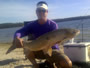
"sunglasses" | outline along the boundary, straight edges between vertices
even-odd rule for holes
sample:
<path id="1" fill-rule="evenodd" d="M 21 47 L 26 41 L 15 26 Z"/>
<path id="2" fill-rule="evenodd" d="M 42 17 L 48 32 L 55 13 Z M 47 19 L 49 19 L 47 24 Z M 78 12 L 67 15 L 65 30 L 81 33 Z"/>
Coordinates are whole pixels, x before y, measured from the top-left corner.
<path id="1" fill-rule="evenodd" d="M 37 12 L 40 12 L 38 13 L 43 12 L 44 13 L 48 11 L 44 9 L 37 9 Z"/>

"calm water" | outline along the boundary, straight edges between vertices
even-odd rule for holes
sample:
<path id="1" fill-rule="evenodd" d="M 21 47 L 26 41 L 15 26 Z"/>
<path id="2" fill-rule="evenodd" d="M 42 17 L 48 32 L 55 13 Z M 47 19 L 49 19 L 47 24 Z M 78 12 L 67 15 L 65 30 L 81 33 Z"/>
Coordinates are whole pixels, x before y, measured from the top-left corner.
<path id="1" fill-rule="evenodd" d="M 86 20 L 81 21 L 83 20 L 79 20 L 71 21 L 61 22 L 57 23 L 59 26 L 59 28 L 76 28 L 81 30 L 81 31 L 80 35 L 75 38 L 76 40 L 77 38 L 80 42 L 82 38 L 82 23 L 83 25 L 83 35 L 84 41 L 90 41 L 90 19 L 84 19 Z M 3 43 L 12 42 L 13 38 L 13 36 L 16 30 L 20 29 L 22 27 L 18 27 L 14 28 L 10 28 L 4 29 L 0 29 L 0 43 Z"/>
<path id="2" fill-rule="evenodd" d="M 7 42 L 11 42 L 13 38 L 13 36 L 16 30 L 20 29 L 22 27 L 19 27 L 15 28 L 10 28 L 4 29 L 0 29 L 0 43 Z"/>

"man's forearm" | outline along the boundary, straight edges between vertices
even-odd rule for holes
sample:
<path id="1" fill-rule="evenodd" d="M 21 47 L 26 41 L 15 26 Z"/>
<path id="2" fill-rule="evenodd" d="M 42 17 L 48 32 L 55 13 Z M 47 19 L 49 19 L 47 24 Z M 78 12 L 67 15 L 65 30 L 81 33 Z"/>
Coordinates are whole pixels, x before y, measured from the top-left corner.
<path id="1" fill-rule="evenodd" d="M 13 41 L 13 45 L 16 45 L 17 48 L 22 48 L 23 46 L 23 39 L 19 38 L 20 37 L 15 37 Z"/>

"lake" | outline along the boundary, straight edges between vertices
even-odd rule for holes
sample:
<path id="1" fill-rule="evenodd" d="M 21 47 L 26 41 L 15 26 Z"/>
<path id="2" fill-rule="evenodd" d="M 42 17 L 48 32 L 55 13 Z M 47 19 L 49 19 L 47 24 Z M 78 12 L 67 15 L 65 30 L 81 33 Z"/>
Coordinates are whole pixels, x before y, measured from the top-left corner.
<path id="1" fill-rule="evenodd" d="M 83 28 L 83 40 L 87 42 L 90 42 L 90 19 L 84 19 L 82 20 L 76 20 L 70 21 L 60 22 L 56 23 L 58 24 L 59 28 L 73 28 L 80 29 L 81 32 L 80 35 L 78 35 L 75 39 L 75 41 L 79 41 L 78 42 L 82 41 L 82 26 Z M 10 28 L 4 29 L 0 29 L 0 43 L 3 43 L 12 42 L 13 38 L 13 36 L 16 30 L 20 29 L 22 27 L 18 27 L 14 28 Z"/>

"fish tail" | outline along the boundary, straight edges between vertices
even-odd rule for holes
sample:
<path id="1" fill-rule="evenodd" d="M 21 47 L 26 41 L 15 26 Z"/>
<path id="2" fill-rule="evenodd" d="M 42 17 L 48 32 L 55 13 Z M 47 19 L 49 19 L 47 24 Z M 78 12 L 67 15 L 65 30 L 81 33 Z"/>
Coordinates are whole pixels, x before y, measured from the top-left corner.
<path id="1" fill-rule="evenodd" d="M 12 45 L 7 51 L 6 54 L 7 54 L 14 50 L 15 48 L 16 50 L 16 45 Z"/>

